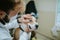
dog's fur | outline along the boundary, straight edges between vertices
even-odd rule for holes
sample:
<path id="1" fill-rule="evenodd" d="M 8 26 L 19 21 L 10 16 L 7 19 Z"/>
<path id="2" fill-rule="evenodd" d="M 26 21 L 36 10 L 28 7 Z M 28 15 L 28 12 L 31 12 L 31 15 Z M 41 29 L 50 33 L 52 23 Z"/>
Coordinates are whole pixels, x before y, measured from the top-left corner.
<path id="1" fill-rule="evenodd" d="M 19 28 L 17 28 L 14 33 L 14 39 L 12 40 L 19 40 L 20 35 L 19 34 L 21 29 Z M 35 38 L 36 33 L 34 31 L 30 32 L 32 33 L 31 38 L 31 40 L 34 36 Z M 29 16 L 29 15 L 28 14 L 28 16 Z M 24 19 L 23 18 L 23 20 L 24 20 Z M 35 22 L 35 19 L 34 20 Z"/>
<path id="2" fill-rule="evenodd" d="M 20 28 L 17 28 L 14 33 L 14 37 L 13 40 L 19 40 L 19 36 Z M 32 33 L 30 40 L 32 40 L 33 37 L 37 38 L 36 37 L 36 33 L 34 31 L 30 32 Z"/>

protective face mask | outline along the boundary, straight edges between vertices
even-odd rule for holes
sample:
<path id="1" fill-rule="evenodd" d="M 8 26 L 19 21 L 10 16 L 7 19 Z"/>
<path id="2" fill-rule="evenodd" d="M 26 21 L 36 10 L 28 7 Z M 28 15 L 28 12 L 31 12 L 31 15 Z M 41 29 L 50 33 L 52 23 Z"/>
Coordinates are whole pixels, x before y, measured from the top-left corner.
<path id="1" fill-rule="evenodd" d="M 10 18 L 10 23 L 13 19 L 14 20 L 20 17 L 20 14 L 17 13 L 16 15 Z M 19 13 L 20 13 L 20 12 L 19 11 Z"/>
<path id="2" fill-rule="evenodd" d="M 16 15 L 10 18 L 10 22 L 16 19 L 18 15 Z"/>

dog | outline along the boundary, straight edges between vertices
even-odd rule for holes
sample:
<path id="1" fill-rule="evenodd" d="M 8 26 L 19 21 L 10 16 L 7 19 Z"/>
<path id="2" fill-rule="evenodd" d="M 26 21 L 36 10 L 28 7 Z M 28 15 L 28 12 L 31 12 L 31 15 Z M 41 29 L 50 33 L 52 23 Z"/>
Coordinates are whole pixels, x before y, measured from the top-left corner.
<path id="1" fill-rule="evenodd" d="M 24 37 L 25 38 L 24 40 L 26 39 L 27 40 L 29 39 L 29 40 L 32 40 L 33 37 L 35 37 L 36 33 L 34 32 L 38 28 L 38 23 L 36 22 L 36 19 L 32 16 L 30 14 L 26 14 L 21 17 L 21 23 L 20 23 L 20 28 L 15 29 L 14 36 L 13 40 L 21 40 L 21 37 L 20 34 L 22 30 L 24 32 L 26 31 L 24 30 L 26 27 L 24 26 L 24 27 L 21 27 L 21 26 L 23 26 L 23 24 L 26 24 L 27 23 L 30 26 L 28 27 L 29 29 L 27 30 L 28 31 L 28 33 L 31 33 L 31 34 L 29 34 L 31 36 L 27 39 Z M 28 30 L 30 30 L 29 32 Z M 22 38 L 22 40 L 24 39 Z M 22 25 L 21 25 L 22 24 Z M 24 27 L 25 27 L 25 28 Z M 24 34 L 23 34 L 24 35 Z M 23 37 L 23 36 L 22 36 Z"/>

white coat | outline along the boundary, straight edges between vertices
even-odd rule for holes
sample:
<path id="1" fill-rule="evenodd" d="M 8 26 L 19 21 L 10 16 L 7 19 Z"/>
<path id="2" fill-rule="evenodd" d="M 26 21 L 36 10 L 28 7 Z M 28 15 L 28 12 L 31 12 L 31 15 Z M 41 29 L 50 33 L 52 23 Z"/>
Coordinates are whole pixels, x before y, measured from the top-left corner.
<path id="1" fill-rule="evenodd" d="M 19 26 L 17 22 L 17 19 L 16 19 L 14 20 L 13 20 L 5 25 L 4 26 L 1 22 L 0 25 L 0 40 L 12 40 L 11 35 L 10 37 L 9 29 L 14 28 L 20 27 Z"/>

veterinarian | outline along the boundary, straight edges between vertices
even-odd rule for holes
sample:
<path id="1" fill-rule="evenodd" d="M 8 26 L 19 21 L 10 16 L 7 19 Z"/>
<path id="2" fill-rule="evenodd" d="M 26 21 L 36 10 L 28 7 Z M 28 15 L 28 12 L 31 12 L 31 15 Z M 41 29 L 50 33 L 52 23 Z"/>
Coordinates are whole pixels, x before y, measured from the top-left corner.
<path id="1" fill-rule="evenodd" d="M 10 36 L 9 29 L 11 29 L 11 28 L 18 28 L 19 27 L 18 22 L 19 20 L 17 21 L 17 19 L 15 19 L 13 21 L 11 21 L 12 20 L 11 18 L 14 17 L 14 18 L 18 16 L 16 16 L 20 11 L 19 11 L 21 9 L 21 6 L 17 6 L 20 5 L 20 0 L 17 1 L 16 0 L 0 0 L 0 40 L 12 40 L 11 36 Z M 17 4 L 19 4 L 17 5 Z M 10 22 L 11 21 L 11 22 Z"/>

